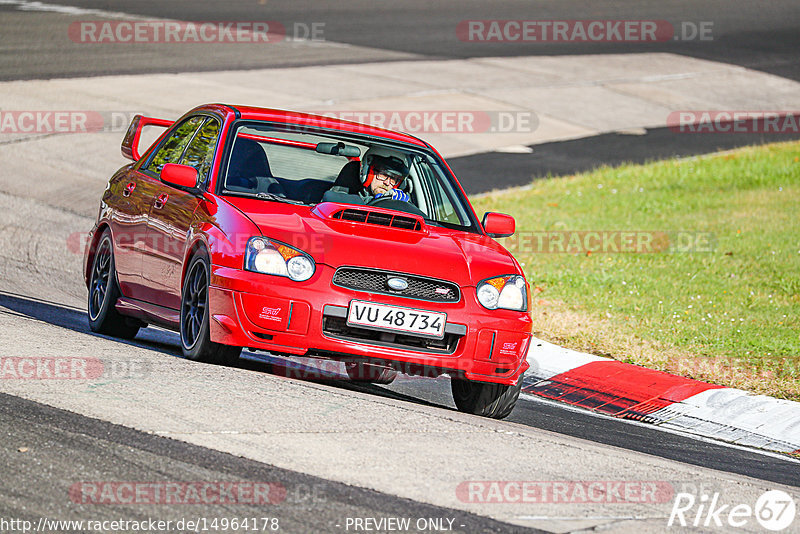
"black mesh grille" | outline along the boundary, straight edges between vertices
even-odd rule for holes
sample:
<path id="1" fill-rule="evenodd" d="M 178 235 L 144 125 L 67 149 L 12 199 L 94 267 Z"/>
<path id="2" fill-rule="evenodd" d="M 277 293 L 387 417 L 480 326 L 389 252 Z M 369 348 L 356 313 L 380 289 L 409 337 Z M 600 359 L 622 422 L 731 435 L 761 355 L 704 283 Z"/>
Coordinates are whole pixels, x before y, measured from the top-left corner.
<path id="1" fill-rule="evenodd" d="M 443 339 L 434 339 L 407 334 L 384 332 L 351 326 L 347 324 L 345 319 L 337 317 L 323 316 L 323 332 L 332 337 L 354 341 L 408 350 L 448 354 L 454 353 L 462 336 L 457 334 L 446 333 Z"/>
<path id="2" fill-rule="evenodd" d="M 436 279 L 407 274 L 361 268 L 344 267 L 337 270 L 333 279 L 334 284 L 345 288 L 373 293 L 385 294 L 422 300 L 441 302 L 458 302 L 460 298 L 460 291 L 458 286 L 453 283 Z M 393 290 L 388 285 L 389 278 L 402 278 L 409 284 L 406 290 Z"/>

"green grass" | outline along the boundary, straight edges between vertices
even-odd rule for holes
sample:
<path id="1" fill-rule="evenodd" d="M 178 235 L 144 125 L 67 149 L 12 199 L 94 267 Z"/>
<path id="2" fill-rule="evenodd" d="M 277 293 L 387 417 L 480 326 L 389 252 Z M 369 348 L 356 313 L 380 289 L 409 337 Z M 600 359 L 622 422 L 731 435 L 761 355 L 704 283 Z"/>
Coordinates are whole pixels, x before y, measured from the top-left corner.
<path id="1" fill-rule="evenodd" d="M 706 157 L 600 169 L 591 173 L 536 181 L 528 188 L 492 193 L 472 199 L 476 212 L 497 211 L 514 215 L 519 236 L 505 241 L 522 265 L 534 291 L 533 315 L 542 336 L 549 336 L 569 346 L 588 349 L 624 360 L 712 381 L 795 399 L 800 396 L 800 143 L 786 143 L 745 149 Z M 531 232 L 590 231 L 660 231 L 669 236 L 673 247 L 656 253 L 539 252 L 529 237 Z M 710 245 L 684 252 L 673 240 L 688 236 L 711 237 Z"/>

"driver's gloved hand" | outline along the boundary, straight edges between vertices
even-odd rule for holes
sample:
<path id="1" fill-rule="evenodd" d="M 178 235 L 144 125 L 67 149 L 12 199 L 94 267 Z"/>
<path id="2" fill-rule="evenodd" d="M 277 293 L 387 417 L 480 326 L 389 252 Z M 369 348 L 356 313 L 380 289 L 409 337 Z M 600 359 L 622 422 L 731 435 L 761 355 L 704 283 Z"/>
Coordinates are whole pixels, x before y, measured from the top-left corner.
<path id="1" fill-rule="evenodd" d="M 397 189 L 393 189 L 389 192 L 385 193 L 380 193 L 374 196 L 378 198 L 386 196 L 394 200 L 398 200 L 408 202 L 410 198 L 409 194 L 401 190 Z"/>

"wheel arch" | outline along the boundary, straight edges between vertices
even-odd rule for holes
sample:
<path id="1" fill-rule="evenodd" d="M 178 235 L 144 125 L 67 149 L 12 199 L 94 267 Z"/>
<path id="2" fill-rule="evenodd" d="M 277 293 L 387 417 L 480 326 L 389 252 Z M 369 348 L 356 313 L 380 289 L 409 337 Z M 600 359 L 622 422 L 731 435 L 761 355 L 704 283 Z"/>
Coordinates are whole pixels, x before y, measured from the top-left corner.
<path id="1" fill-rule="evenodd" d="M 204 250 L 210 261 L 210 248 L 206 241 L 197 236 L 187 248 L 182 265 L 181 282 L 181 290 L 183 287 L 189 264 L 199 250 Z M 211 274 L 209 271 L 209 278 Z"/>
<path id="2" fill-rule="evenodd" d="M 84 263 L 84 277 L 85 283 L 88 289 L 90 282 L 90 275 L 97 247 L 101 238 L 107 229 L 111 233 L 112 249 L 112 253 L 114 244 L 113 232 L 109 224 L 104 221 L 98 225 L 90 241 L 87 246 L 86 256 L 86 260 Z"/>

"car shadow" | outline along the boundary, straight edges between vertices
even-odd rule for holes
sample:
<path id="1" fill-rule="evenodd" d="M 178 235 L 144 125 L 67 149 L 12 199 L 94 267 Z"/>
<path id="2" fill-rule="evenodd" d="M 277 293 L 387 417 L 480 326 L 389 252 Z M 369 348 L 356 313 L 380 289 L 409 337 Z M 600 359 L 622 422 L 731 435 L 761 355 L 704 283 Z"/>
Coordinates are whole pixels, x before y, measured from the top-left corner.
<path id="1" fill-rule="evenodd" d="M 6 308 L 2 312 L 32 319 L 81 333 L 128 345 L 151 349 L 166 354 L 177 356 L 179 339 L 176 333 L 157 328 L 142 329 L 133 340 L 126 340 L 93 332 L 90 330 L 86 315 L 87 311 L 62 304 L 33 297 L 0 291 L 0 308 Z"/>
<path id="2" fill-rule="evenodd" d="M 80 333 L 136 347 L 149 349 L 171 356 L 181 358 L 179 334 L 153 326 L 141 329 L 133 340 L 126 340 L 92 332 L 88 324 L 85 310 L 50 301 L 24 295 L 0 291 L 0 312 L 39 321 Z M 245 349 L 240 359 L 228 366 L 302 381 L 319 383 L 339 388 L 422 405 L 452 409 L 446 406 L 381 386 L 365 383 L 358 383 L 350 381 L 343 369 L 337 370 L 335 361 L 318 360 L 319 366 L 304 357 L 299 362 L 292 359 L 261 352 L 252 352 Z"/>
<path id="3" fill-rule="evenodd" d="M 377 385 L 369 383 L 357 382 L 350 380 L 345 371 L 342 363 L 331 360 L 304 358 L 293 359 L 262 352 L 251 352 L 245 348 L 240 359 L 234 366 L 238 368 L 267 372 L 276 376 L 323 384 L 342 389 L 369 394 L 389 399 L 404 401 L 427 406 L 451 409 L 451 407 L 392 389 L 392 386 Z M 412 380 L 416 382 L 429 384 L 439 381 L 414 377 L 399 373 L 395 383 Z M 423 395 L 426 391 L 420 391 Z"/>

